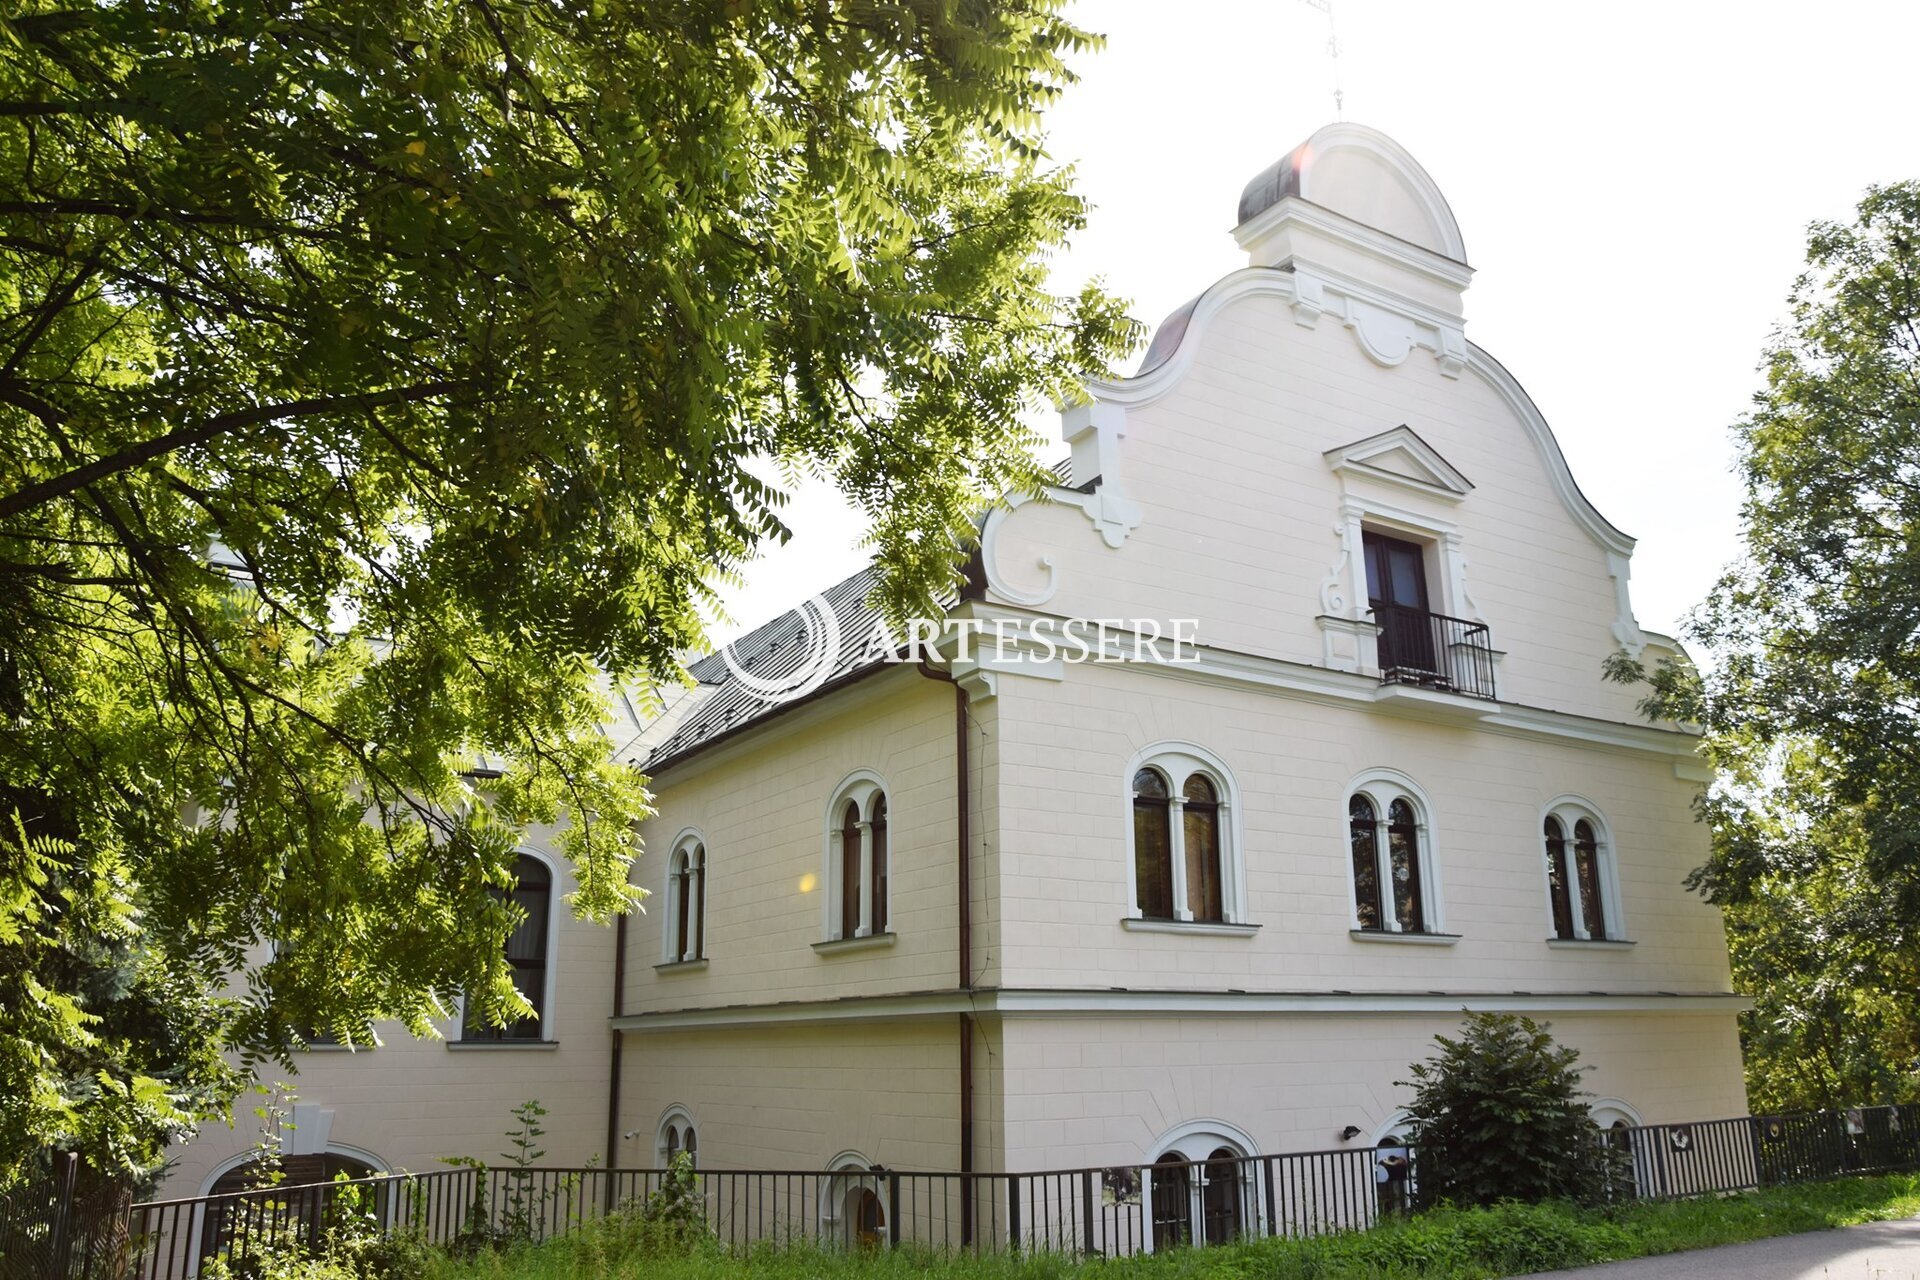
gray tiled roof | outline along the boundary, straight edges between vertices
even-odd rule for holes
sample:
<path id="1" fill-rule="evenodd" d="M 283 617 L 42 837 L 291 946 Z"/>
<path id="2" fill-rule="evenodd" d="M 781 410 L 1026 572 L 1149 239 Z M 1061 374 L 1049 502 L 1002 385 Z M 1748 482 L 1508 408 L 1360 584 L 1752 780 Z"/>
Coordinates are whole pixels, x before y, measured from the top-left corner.
<path id="1" fill-rule="evenodd" d="M 791 700 L 766 696 L 738 680 L 719 651 L 692 662 L 687 669 L 700 686 L 693 695 L 701 699 L 683 712 L 667 737 L 651 749 L 640 763 L 650 773 L 771 714 Z M 881 613 L 868 602 L 879 577 L 879 568 L 871 565 L 823 592 L 821 597 L 833 611 L 838 627 L 838 646 L 821 687 L 827 687 L 882 665 L 890 646 L 884 639 Z M 819 625 L 804 608 L 795 608 L 754 629 L 729 645 L 734 665 L 752 677 L 773 680 L 794 673 L 813 651 L 811 628 Z M 1072 486 L 1071 458 L 1051 468 L 1061 486 Z M 957 602 L 950 598 L 940 602 L 945 609 Z"/>

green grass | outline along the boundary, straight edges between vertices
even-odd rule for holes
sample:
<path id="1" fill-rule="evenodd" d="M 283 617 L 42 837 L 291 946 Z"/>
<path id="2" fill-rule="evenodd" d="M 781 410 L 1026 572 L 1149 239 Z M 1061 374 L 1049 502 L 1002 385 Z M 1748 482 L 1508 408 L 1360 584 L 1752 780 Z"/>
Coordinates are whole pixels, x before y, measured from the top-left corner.
<path id="1" fill-rule="evenodd" d="M 1475 1280 L 1652 1255 L 1920 1214 L 1920 1174 L 1905 1174 L 1781 1188 L 1721 1199 L 1628 1206 L 1603 1212 L 1552 1205 L 1437 1211 L 1365 1232 L 1304 1240 L 1273 1240 L 1117 1260 L 1084 1260 L 1062 1255 L 955 1257 L 906 1249 L 852 1253 L 794 1249 L 737 1256 L 703 1249 L 689 1256 L 663 1256 L 617 1226 L 594 1228 L 562 1241 L 464 1262 L 438 1261 L 429 1280 L 906 1280 L 1243 1280 L 1394 1280 L 1405 1277 Z"/>

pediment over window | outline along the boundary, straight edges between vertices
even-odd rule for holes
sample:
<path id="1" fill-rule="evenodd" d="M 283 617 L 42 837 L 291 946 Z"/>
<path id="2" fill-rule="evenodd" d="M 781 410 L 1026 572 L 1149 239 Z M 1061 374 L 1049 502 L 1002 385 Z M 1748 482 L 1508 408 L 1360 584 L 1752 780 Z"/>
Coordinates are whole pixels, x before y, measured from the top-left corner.
<path id="1" fill-rule="evenodd" d="M 1325 451 L 1324 456 L 1332 469 L 1338 473 L 1365 476 L 1456 503 L 1474 488 L 1471 482 L 1410 427 L 1403 424 L 1386 431 Z"/>

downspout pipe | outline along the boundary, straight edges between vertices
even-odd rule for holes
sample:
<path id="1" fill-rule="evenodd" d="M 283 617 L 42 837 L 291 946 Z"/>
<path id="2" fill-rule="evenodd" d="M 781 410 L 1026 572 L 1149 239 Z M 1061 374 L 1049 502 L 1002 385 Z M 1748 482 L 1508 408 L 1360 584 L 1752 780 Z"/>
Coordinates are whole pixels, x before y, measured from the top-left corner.
<path id="1" fill-rule="evenodd" d="M 617 1179 L 614 1172 L 619 1168 L 619 1119 L 622 1076 L 622 1059 L 625 1033 L 617 1025 L 611 1027 L 610 1068 L 608 1095 L 606 1146 L 606 1176 L 604 1182 L 603 1210 L 609 1214 L 613 1209 Z M 612 1005 L 612 1015 L 616 1020 L 624 1013 L 624 994 L 629 916 L 623 913 L 617 920 Z"/>
<path id="2" fill-rule="evenodd" d="M 952 684 L 954 692 L 956 828 L 957 944 L 957 988 L 965 993 L 973 989 L 971 957 L 972 947 L 970 776 L 968 701 L 965 689 L 949 674 L 933 668 L 923 661 L 919 667 L 923 675 Z M 958 1014 L 960 1147 L 958 1168 L 962 1176 L 961 1221 L 963 1247 L 974 1243 L 974 1189 L 971 1177 L 975 1165 L 974 1136 L 975 1132 L 973 1062 L 974 1021 L 969 1013 Z"/>

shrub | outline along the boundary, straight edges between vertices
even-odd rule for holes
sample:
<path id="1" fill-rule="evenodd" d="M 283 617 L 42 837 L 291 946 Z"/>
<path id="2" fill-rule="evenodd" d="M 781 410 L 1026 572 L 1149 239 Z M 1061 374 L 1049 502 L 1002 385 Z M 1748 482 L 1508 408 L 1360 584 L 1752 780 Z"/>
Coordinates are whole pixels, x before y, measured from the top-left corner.
<path id="1" fill-rule="evenodd" d="M 1576 1051 L 1556 1045 L 1546 1026 L 1513 1014 L 1469 1013 L 1458 1038 L 1435 1036 L 1441 1050 L 1428 1061 L 1411 1065 L 1415 1097 L 1408 1109 L 1417 1164 L 1416 1196 L 1423 1206 L 1445 1202 L 1486 1206 L 1502 1200 L 1534 1202 L 1563 1198 L 1592 1203 L 1606 1197 L 1609 1153 L 1583 1099 Z"/>

